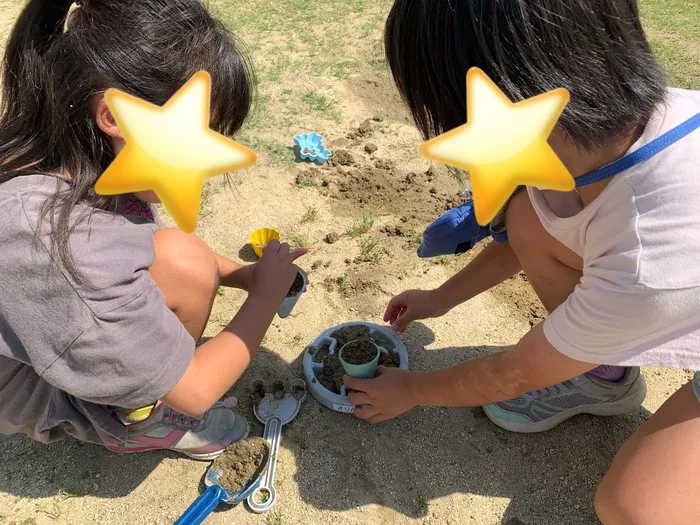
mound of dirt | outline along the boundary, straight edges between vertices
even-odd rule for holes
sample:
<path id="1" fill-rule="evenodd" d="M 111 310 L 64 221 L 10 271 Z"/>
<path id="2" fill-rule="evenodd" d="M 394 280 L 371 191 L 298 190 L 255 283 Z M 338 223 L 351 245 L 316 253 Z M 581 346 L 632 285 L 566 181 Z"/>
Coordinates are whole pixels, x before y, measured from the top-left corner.
<path id="1" fill-rule="evenodd" d="M 354 159 L 351 153 L 346 150 L 336 150 L 331 158 L 331 166 L 353 166 L 355 163 Z"/>
<path id="2" fill-rule="evenodd" d="M 368 137 L 372 135 L 374 131 L 371 120 L 366 118 L 360 125 L 357 129 L 352 131 L 347 134 L 347 137 L 352 140 L 353 139 L 364 138 Z"/>
<path id="3" fill-rule="evenodd" d="M 375 163 L 375 167 L 379 169 L 392 170 L 396 167 L 393 161 L 386 159 L 379 158 Z"/>
<path id="4" fill-rule="evenodd" d="M 331 176 L 331 181 L 335 183 L 330 191 L 344 209 L 348 208 L 346 201 L 350 201 L 362 210 L 375 214 L 389 214 L 406 218 L 406 222 L 412 222 L 415 227 L 422 228 L 433 221 L 442 213 L 463 203 L 463 197 L 458 193 L 448 194 L 443 188 L 454 186 L 454 183 L 441 178 L 429 183 L 427 176 L 419 176 L 413 173 L 406 175 L 397 170 L 393 163 L 385 159 L 377 159 L 374 165 L 359 160 L 354 163 L 354 168 L 349 170 L 336 169 Z"/>

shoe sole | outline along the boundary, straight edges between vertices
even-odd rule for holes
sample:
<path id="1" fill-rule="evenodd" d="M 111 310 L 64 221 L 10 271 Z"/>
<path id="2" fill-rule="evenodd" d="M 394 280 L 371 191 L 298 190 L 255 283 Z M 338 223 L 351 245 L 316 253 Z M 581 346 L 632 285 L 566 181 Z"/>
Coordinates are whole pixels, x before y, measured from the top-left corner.
<path id="1" fill-rule="evenodd" d="M 646 396 L 647 390 L 646 383 L 641 373 L 637 380 L 640 386 L 632 387 L 636 390 L 614 402 L 600 403 L 580 406 L 557 414 L 545 420 L 531 423 L 520 423 L 503 420 L 484 409 L 486 416 L 496 425 L 508 431 L 519 433 L 536 433 L 550 430 L 568 419 L 577 415 L 587 414 L 606 417 L 621 415 L 632 412 L 640 408 Z"/>
<path id="2" fill-rule="evenodd" d="M 208 453 L 190 453 L 176 448 L 158 447 L 153 447 L 147 446 L 130 449 L 121 450 L 118 448 L 110 446 L 106 446 L 107 449 L 115 453 L 128 454 L 132 454 L 162 450 L 166 450 L 176 452 L 187 456 L 192 459 L 200 461 L 212 461 L 218 457 L 224 450 Z"/>
<path id="3" fill-rule="evenodd" d="M 108 450 L 119 453 L 126 454 L 140 453 L 144 452 L 160 450 L 168 450 L 182 454 L 194 460 L 201 461 L 214 461 L 225 449 L 207 453 L 191 453 L 177 448 L 157 447 L 145 445 L 142 447 L 137 447 L 130 449 L 119 450 L 119 448 L 105 445 Z M 246 425 L 246 429 L 243 436 L 231 442 L 233 443 L 245 439 L 249 436 L 250 430 L 250 425 L 247 420 L 244 419 Z"/>

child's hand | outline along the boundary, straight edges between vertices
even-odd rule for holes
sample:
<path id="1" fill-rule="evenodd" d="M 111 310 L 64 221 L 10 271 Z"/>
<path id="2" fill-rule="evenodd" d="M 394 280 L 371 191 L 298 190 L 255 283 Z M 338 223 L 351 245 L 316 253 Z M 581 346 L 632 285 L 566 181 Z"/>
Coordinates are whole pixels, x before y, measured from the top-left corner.
<path id="1" fill-rule="evenodd" d="M 446 310 L 442 305 L 440 301 L 436 290 L 427 291 L 423 290 L 408 290 L 391 299 L 384 314 L 384 321 L 390 323 L 395 331 L 404 333 L 412 322 L 421 319 L 443 316 Z"/>
<path id="2" fill-rule="evenodd" d="M 253 265 L 248 294 L 252 297 L 257 297 L 272 301 L 278 305 L 285 299 L 295 279 L 299 268 L 293 263 L 296 259 L 306 254 L 309 249 L 301 248 L 291 251 L 289 244 L 280 242 L 272 239 L 265 247 L 260 261 Z"/>

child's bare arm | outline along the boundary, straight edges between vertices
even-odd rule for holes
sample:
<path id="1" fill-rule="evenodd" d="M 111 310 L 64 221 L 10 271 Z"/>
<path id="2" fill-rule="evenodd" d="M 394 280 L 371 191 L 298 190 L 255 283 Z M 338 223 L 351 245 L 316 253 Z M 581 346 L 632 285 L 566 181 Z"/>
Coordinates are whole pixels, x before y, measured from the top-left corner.
<path id="1" fill-rule="evenodd" d="M 357 406 L 354 414 L 373 423 L 393 418 L 417 406 L 458 406 L 462 407 L 481 406 L 508 399 L 564 381 L 592 370 L 598 365 L 574 360 L 557 351 L 545 338 L 542 322 L 528 333 L 510 350 L 473 359 L 445 369 L 427 372 L 411 372 L 399 369 L 382 369 L 378 379 L 362 380 L 346 377 L 345 384 L 354 390 L 348 399 Z"/>
<path id="2" fill-rule="evenodd" d="M 219 334 L 198 348 L 183 376 L 171 391 L 163 398 L 163 402 L 177 411 L 194 416 L 201 415 L 223 396 L 241 375 L 247 367 L 258 348 L 279 306 L 291 287 L 298 270 L 293 261 L 306 253 L 306 249 L 290 251 L 288 244 L 280 245 L 278 241 L 270 241 L 262 258 L 252 271 L 248 298 L 228 326 Z"/>
<path id="3" fill-rule="evenodd" d="M 449 311 L 456 306 L 465 302 L 499 284 L 520 271 L 521 267 L 519 260 L 508 243 L 499 243 L 492 240 L 481 253 L 462 270 L 451 278 L 438 288 L 437 292 L 441 305 Z"/>
<path id="4" fill-rule="evenodd" d="M 221 286 L 248 290 L 252 273 L 253 265 L 243 265 L 218 254 L 215 255 L 219 271 L 220 281 Z"/>
<path id="5" fill-rule="evenodd" d="M 394 329 L 403 333 L 413 321 L 443 315 L 459 304 L 463 303 L 509 278 L 521 269 L 518 259 L 508 243 L 497 243 L 492 241 L 472 262 L 437 289 L 428 291 L 416 290 L 409 290 L 395 297 L 390 301 L 384 316 L 385 321 L 391 323 Z"/>

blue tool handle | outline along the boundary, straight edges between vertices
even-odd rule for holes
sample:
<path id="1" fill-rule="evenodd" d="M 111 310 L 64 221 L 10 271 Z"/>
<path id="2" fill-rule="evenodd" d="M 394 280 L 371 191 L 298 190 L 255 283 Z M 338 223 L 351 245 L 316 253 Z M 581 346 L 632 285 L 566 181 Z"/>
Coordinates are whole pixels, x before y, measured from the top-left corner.
<path id="1" fill-rule="evenodd" d="M 226 499 L 226 494 L 223 488 L 217 485 L 212 485 L 191 505 L 175 523 L 174 525 L 200 525 L 218 505 L 218 504 Z"/>

